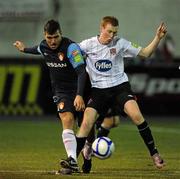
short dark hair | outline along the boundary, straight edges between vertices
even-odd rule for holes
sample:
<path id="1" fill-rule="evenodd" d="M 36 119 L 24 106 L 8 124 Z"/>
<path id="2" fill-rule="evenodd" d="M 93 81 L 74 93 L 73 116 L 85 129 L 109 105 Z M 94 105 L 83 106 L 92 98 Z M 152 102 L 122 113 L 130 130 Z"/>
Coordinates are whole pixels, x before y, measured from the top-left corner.
<path id="1" fill-rule="evenodd" d="M 60 31 L 60 34 L 61 32 L 62 34 L 61 29 L 59 22 L 52 19 L 48 21 L 47 22 L 44 26 L 44 32 L 48 32 L 47 33 L 52 35 L 53 34 L 58 30 Z"/>
<path id="2" fill-rule="evenodd" d="M 106 26 L 107 23 L 108 25 L 108 23 L 114 26 L 119 26 L 119 23 L 117 18 L 113 16 L 106 16 L 102 18 L 101 22 L 101 26 Z"/>

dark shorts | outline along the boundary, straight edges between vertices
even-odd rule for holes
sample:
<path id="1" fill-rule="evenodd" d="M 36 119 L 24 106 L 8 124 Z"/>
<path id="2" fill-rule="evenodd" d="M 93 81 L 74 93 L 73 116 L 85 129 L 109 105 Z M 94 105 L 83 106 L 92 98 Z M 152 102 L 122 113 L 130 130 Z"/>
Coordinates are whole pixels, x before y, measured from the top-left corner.
<path id="1" fill-rule="evenodd" d="M 59 117 L 59 113 L 68 112 L 74 113 L 73 114 L 75 119 L 77 119 L 79 126 L 81 122 L 83 117 L 83 112 L 79 111 L 81 112 L 75 110 L 74 104 L 74 100 L 76 95 L 76 93 L 66 93 L 62 92 L 60 93 L 55 93 L 57 94 L 53 96 L 54 102 L 55 104 L 56 102 L 57 108 L 57 117 Z"/>
<path id="2" fill-rule="evenodd" d="M 75 95 L 77 94 L 73 93 L 69 93 L 61 92 L 60 93 L 56 93 L 53 97 L 54 103 L 56 103 L 57 107 L 57 111 L 58 113 L 69 112 L 75 113 L 75 108 L 73 102 L 74 104 Z"/>
<path id="3" fill-rule="evenodd" d="M 88 102 L 87 106 L 96 109 L 100 115 L 108 117 L 109 116 L 121 115 L 125 115 L 124 110 L 124 104 L 129 100 L 134 100 L 136 99 L 131 89 L 129 82 L 125 82 L 125 83 L 119 85 L 111 88 L 102 89 L 96 88 L 92 88 L 92 92 L 90 100 Z"/>

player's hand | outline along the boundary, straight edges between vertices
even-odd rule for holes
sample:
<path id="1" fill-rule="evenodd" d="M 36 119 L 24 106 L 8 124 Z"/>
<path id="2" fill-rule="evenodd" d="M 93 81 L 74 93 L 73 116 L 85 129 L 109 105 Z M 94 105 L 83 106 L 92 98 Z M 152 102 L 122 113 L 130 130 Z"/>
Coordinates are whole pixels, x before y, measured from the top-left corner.
<path id="1" fill-rule="evenodd" d="M 25 47 L 25 46 L 21 41 L 17 41 L 13 44 L 19 51 L 23 52 Z"/>
<path id="2" fill-rule="evenodd" d="M 76 111 L 84 111 L 85 107 L 84 101 L 82 97 L 83 96 L 77 95 L 76 96 L 74 102 L 74 104 Z"/>
<path id="3" fill-rule="evenodd" d="M 160 41 L 163 37 L 164 37 L 167 32 L 167 28 L 163 22 L 162 22 L 158 28 L 156 34 L 156 35 Z"/>

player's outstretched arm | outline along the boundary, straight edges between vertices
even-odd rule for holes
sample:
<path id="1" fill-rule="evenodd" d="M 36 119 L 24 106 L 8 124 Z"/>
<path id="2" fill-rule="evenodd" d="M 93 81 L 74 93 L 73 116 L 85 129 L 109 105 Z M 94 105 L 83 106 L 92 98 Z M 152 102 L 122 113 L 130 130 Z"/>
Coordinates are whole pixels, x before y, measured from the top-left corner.
<path id="1" fill-rule="evenodd" d="M 38 50 L 38 46 L 37 45 L 33 47 L 28 48 L 26 47 L 25 47 L 24 43 L 20 41 L 16 41 L 13 45 L 20 51 L 26 53 L 37 55 L 40 55 L 42 53 Z"/>
<path id="2" fill-rule="evenodd" d="M 151 56 L 151 55 L 156 49 L 158 45 L 162 38 L 166 35 L 167 31 L 167 29 L 164 23 L 162 22 L 157 29 L 156 32 L 154 39 L 144 48 L 141 49 L 138 55 L 139 56 L 144 57 L 146 58 Z"/>
<path id="3" fill-rule="evenodd" d="M 17 41 L 13 44 L 19 51 L 24 52 L 25 46 L 23 43 L 24 42 L 18 41 Z"/>

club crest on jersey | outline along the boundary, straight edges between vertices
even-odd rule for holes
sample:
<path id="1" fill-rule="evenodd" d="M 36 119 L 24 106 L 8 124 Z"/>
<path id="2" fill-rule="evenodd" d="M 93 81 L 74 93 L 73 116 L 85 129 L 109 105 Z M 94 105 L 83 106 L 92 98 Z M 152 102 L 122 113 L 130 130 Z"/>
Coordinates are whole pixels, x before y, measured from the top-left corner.
<path id="1" fill-rule="evenodd" d="M 59 60 L 62 61 L 63 61 L 64 57 L 64 54 L 60 52 L 59 51 L 58 56 Z"/>
<path id="2" fill-rule="evenodd" d="M 116 55 L 116 48 L 111 48 L 110 51 L 111 56 L 112 55 Z"/>
<path id="3" fill-rule="evenodd" d="M 95 67 L 98 71 L 103 72 L 109 71 L 112 67 L 112 62 L 111 61 L 107 59 L 108 60 L 100 60 L 95 63 Z"/>

